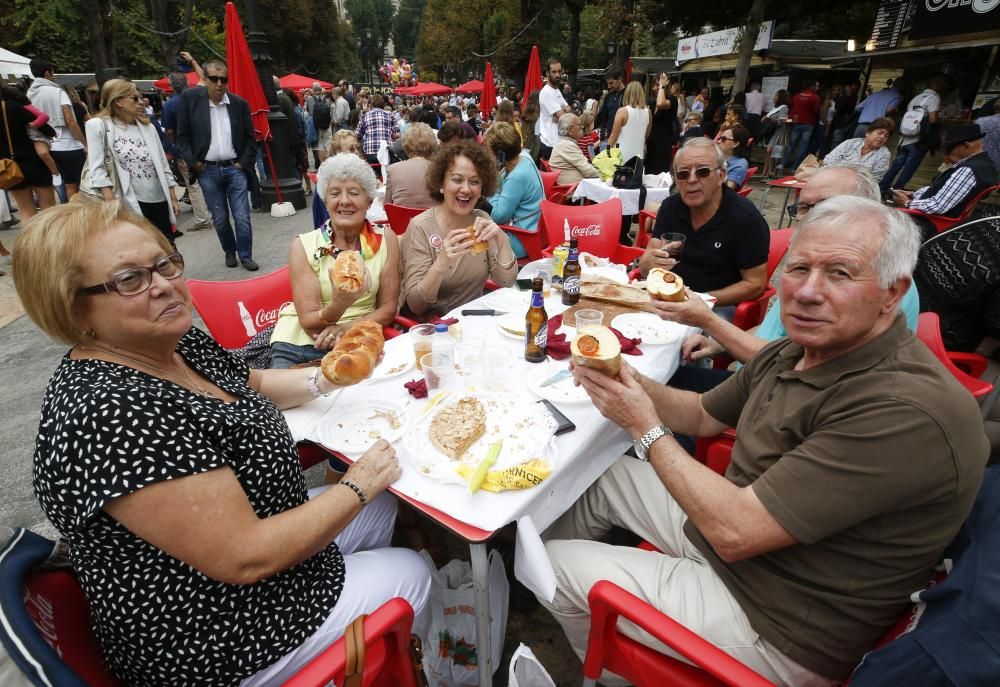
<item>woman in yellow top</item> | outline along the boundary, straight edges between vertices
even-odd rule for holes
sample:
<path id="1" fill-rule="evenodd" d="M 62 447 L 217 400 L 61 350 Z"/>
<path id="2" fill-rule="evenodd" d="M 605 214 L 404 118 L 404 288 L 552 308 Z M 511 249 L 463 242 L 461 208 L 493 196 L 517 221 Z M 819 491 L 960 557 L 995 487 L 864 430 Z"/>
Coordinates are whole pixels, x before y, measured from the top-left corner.
<path id="1" fill-rule="evenodd" d="M 316 188 L 324 202 L 331 218 L 317 229 L 300 235 L 293 240 L 288 258 L 294 302 L 282 308 L 271 339 L 271 368 L 284 368 L 321 358 L 351 323 L 361 320 L 373 320 L 385 326 L 391 324 L 396 313 L 400 287 L 399 247 L 394 233 L 367 221 L 365 215 L 375 196 L 376 180 L 370 166 L 357 155 L 341 153 L 326 159 L 319 168 Z M 356 292 L 336 292 L 332 286 L 330 272 L 336 257 L 343 250 L 360 250 L 367 269 L 365 281 Z"/>

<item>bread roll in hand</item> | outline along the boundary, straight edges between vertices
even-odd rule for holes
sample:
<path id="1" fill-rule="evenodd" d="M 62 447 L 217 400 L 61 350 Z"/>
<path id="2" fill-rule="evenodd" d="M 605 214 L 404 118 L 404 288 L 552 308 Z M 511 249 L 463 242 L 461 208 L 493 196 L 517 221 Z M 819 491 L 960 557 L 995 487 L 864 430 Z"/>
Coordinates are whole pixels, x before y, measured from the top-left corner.
<path id="1" fill-rule="evenodd" d="M 477 240 L 472 246 L 470 250 L 472 255 L 477 255 L 486 251 L 489 245 L 487 241 L 481 241 Z M 474 225 L 470 225 L 467 229 L 470 238 L 475 239 L 477 238 L 478 234 Z"/>
<path id="2" fill-rule="evenodd" d="M 621 346 L 617 336 L 611 329 L 602 325 L 588 325 L 579 329 L 575 338 L 571 344 L 571 356 L 574 364 L 588 367 L 612 377 L 617 376 L 620 369 L 621 359 Z"/>
<path id="3" fill-rule="evenodd" d="M 361 254 L 357 251 L 342 251 L 337 256 L 331 271 L 331 280 L 334 287 L 337 291 L 345 293 L 355 293 L 361 290 L 365 280 L 365 274 L 366 268 Z"/>
<path id="4" fill-rule="evenodd" d="M 381 326 L 376 322 L 366 320 L 353 324 L 321 361 L 321 369 L 325 377 L 332 383 L 338 386 L 347 386 L 355 384 L 370 376 L 381 355 L 384 344 L 384 338 Z"/>
<path id="5" fill-rule="evenodd" d="M 661 268 L 654 268 L 649 271 L 646 281 L 646 289 L 652 298 L 663 301 L 682 302 L 686 300 L 686 296 L 683 281 L 679 275 Z"/>

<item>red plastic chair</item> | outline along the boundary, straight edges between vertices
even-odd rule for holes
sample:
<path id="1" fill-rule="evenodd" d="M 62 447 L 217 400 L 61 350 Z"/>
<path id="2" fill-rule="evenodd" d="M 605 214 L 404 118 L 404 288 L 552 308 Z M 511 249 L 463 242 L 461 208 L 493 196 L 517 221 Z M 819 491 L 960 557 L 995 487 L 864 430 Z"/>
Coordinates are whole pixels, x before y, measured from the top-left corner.
<path id="1" fill-rule="evenodd" d="M 957 380 L 977 399 L 986 395 L 993 389 L 993 385 L 965 372 L 956 365 L 956 359 L 962 361 L 972 369 L 979 370 L 980 375 L 985 368 L 985 359 L 972 353 L 949 352 L 945 349 L 940 330 L 940 319 L 937 313 L 926 312 L 919 314 L 917 336 L 931 351 Z"/>
<path id="2" fill-rule="evenodd" d="M 570 236 L 578 239 L 580 251 L 607 258 L 618 264 L 628 264 L 643 253 L 642 249 L 623 245 L 618 243 L 622 220 L 622 205 L 620 199 L 613 198 L 600 203 L 584 206 L 560 205 L 544 199 L 541 203 L 541 217 L 547 233 L 551 236 L 551 240 L 560 242 L 563 235 L 564 222 L 568 221 L 570 226 Z M 553 243 L 541 253 L 548 258 L 558 243 Z"/>
<path id="3" fill-rule="evenodd" d="M 548 161 L 540 158 L 539 161 L 541 169 L 546 172 L 551 172 L 552 169 Z"/>
<path id="4" fill-rule="evenodd" d="M 646 231 L 647 223 L 651 222 L 655 222 L 656 214 L 650 211 L 644 209 L 639 212 L 638 219 L 638 230 L 634 245 L 639 248 L 645 249 L 648 245 L 651 235 L 651 230 L 648 232 Z"/>
<path id="5" fill-rule="evenodd" d="M 543 185 L 543 192 L 546 199 L 551 199 L 552 189 L 557 183 L 559 172 L 557 171 L 539 171 Z"/>
<path id="6" fill-rule="evenodd" d="M 543 252 L 548 243 L 548 237 L 543 222 L 539 221 L 536 231 L 524 229 L 510 225 L 499 225 L 501 229 L 517 237 L 526 251 L 527 261 L 539 260 L 543 257 Z"/>
<path id="7" fill-rule="evenodd" d="M 775 295 L 776 291 L 769 283 L 776 268 L 788 249 L 794 229 L 790 228 L 771 230 L 769 253 L 767 264 L 767 285 L 761 295 L 754 299 L 742 302 L 737 305 L 732 323 L 744 330 L 748 330 L 759 325 L 763 320 L 770 298 Z"/>
<path id="8" fill-rule="evenodd" d="M 287 265 L 269 274 L 245 280 L 227 281 L 188 280 L 187 284 L 195 307 L 201 316 L 212 337 L 224 348 L 235 349 L 243 346 L 258 332 L 274 324 L 282 307 L 293 300 Z M 397 316 L 394 321 L 404 332 L 412 325 L 412 321 Z M 386 340 L 400 335 L 401 331 L 391 327 L 382 327 Z M 251 322 L 244 323 L 240 308 L 241 303 L 247 312 Z"/>
<path id="9" fill-rule="evenodd" d="M 754 174 L 759 170 L 757 166 L 749 168 L 743 182 L 737 192 L 740 196 L 745 198 L 751 193 L 753 189 L 750 185 L 750 181 Z"/>
<path id="10" fill-rule="evenodd" d="M 413 208 L 397 205 L 390 203 L 386 203 L 384 207 L 389 224 L 393 231 L 400 236 L 406 232 L 409 223 L 412 218 L 424 212 L 426 208 Z"/>
<path id="11" fill-rule="evenodd" d="M 586 680 L 596 680 L 605 669 L 621 676 L 638 687 L 659 687 L 666 685 L 685 687 L 717 687 L 723 685 L 735 687 L 774 687 L 771 682 L 660 611 L 610 581 L 603 580 L 596 583 L 588 594 L 591 616 L 591 627 L 583 669 Z M 633 622 L 661 642 L 696 665 L 691 665 L 645 646 L 619 632 L 616 627 L 619 616 Z"/>
<path id="12" fill-rule="evenodd" d="M 390 600 L 366 618 L 364 623 L 365 655 L 364 673 L 362 683 L 366 687 L 373 685 L 383 687 L 416 687 L 409 650 L 409 641 L 414 614 L 411 605 L 405 600 L 398 597 Z M 346 658 L 345 641 L 342 637 L 325 650 L 285 683 L 283 687 L 322 687 L 329 684 L 331 680 L 340 685 L 344 684 Z"/>
<path id="13" fill-rule="evenodd" d="M 978 203 L 996 191 L 1000 191 L 1000 185 L 996 185 L 985 189 L 971 199 L 962 210 L 960 214 L 956 217 L 928 214 L 915 209 L 903 208 L 899 208 L 903 212 L 918 217 L 922 218 L 932 223 L 938 233 L 944 232 L 959 223 L 968 219 Z"/>

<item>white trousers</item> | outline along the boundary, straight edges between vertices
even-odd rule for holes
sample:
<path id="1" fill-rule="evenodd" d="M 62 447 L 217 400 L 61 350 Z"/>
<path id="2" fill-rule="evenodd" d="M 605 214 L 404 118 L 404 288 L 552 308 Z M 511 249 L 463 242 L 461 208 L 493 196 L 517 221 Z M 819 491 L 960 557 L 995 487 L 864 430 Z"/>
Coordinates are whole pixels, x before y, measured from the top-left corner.
<path id="1" fill-rule="evenodd" d="M 371 613 L 390 599 L 398 596 L 407 600 L 415 610 L 414 632 L 419 632 L 430 589 L 431 573 L 425 561 L 415 552 L 407 549 L 387 548 L 390 542 L 396 515 L 397 501 L 391 494 L 382 492 L 334 539 L 343 554 L 346 568 L 345 583 L 339 599 L 324 623 L 303 644 L 268 667 L 243 681 L 240 687 L 261 687 L 282 684 L 343 635 L 345 629 L 358 615 Z M 310 498 L 329 487 L 329 485 L 309 490 Z"/>
<path id="2" fill-rule="evenodd" d="M 682 530 L 687 517 L 648 464 L 624 455 L 585 493 L 577 503 L 545 532 L 546 548 L 556 573 L 557 591 L 552 603 L 542 602 L 559 622 L 579 659 L 584 659 L 591 620 L 587 596 L 594 583 L 608 579 L 681 623 L 776 684 L 800 687 L 827 687 L 837 683 L 817 675 L 777 651 L 754 631 L 744 611 L 698 549 L 693 546 Z M 594 540 L 606 535 L 612 526 L 620 526 L 644 538 L 665 553 L 651 552 L 632 547 L 611 546 Z M 629 621 L 620 620 L 617 628 L 634 640 L 682 660 L 679 656 Z M 613 686 L 629 684 L 606 670 L 600 678 L 602 684 Z"/>

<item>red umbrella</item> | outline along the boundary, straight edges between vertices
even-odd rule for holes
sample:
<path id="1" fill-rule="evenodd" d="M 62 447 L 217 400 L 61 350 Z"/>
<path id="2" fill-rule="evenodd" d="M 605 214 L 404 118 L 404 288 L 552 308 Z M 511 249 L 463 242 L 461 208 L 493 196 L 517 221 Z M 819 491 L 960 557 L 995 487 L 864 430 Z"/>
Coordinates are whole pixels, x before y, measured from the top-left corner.
<path id="1" fill-rule="evenodd" d="M 416 96 L 427 96 L 446 95 L 451 93 L 453 89 L 443 85 L 433 82 L 426 82 L 420 84 L 412 89 L 409 94 Z"/>
<path id="2" fill-rule="evenodd" d="M 521 106 L 522 111 L 526 110 L 529 94 L 534 90 L 540 90 L 543 86 L 540 63 L 537 45 L 533 45 L 527 70 Z"/>
<path id="3" fill-rule="evenodd" d="M 631 58 L 626 61 L 625 68 L 625 83 L 627 84 L 631 82 L 631 77 L 633 68 L 633 64 Z"/>
<path id="4" fill-rule="evenodd" d="M 459 93 L 482 93 L 484 85 L 483 81 L 475 80 L 471 80 L 455 88 L 455 91 Z"/>
<path id="5" fill-rule="evenodd" d="M 246 100 L 248 104 L 257 140 L 263 142 L 272 177 L 276 181 L 277 175 L 267 142 L 272 137 L 268 120 L 269 105 L 264 95 L 263 89 L 246 41 L 240 19 L 235 6 L 232 2 L 227 2 L 225 20 L 226 48 L 226 57 L 228 65 L 229 91 Z M 280 189 L 275 182 L 278 203 L 282 202 Z"/>
<path id="6" fill-rule="evenodd" d="M 167 92 L 173 92 L 168 77 L 164 77 L 153 82 L 153 86 L 158 89 Z M 195 72 L 191 71 L 186 74 L 187 82 L 189 87 L 197 86 L 200 82 L 199 78 Z"/>
<path id="7" fill-rule="evenodd" d="M 314 78 L 293 73 L 291 73 L 279 78 L 280 87 L 284 89 L 301 90 L 312 88 L 313 83 L 318 83 L 323 88 L 328 90 L 333 88 L 334 84 Z"/>
<path id="8" fill-rule="evenodd" d="M 489 117 L 492 110 L 497 104 L 496 99 L 495 87 L 491 63 L 487 63 L 484 76 L 482 96 L 480 102 L 480 110 L 484 117 Z"/>

